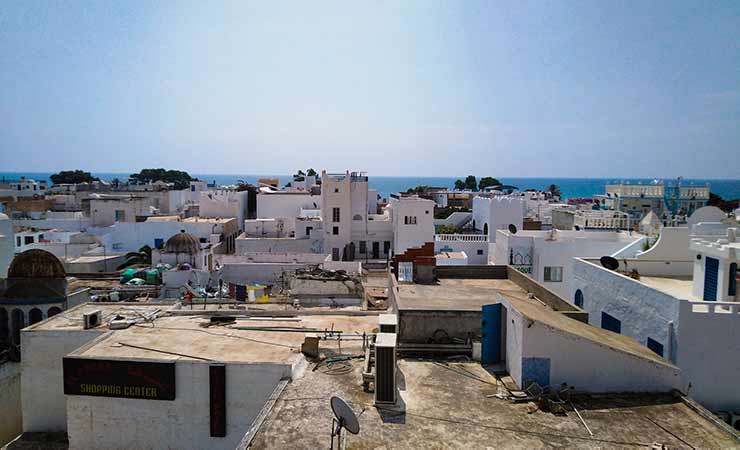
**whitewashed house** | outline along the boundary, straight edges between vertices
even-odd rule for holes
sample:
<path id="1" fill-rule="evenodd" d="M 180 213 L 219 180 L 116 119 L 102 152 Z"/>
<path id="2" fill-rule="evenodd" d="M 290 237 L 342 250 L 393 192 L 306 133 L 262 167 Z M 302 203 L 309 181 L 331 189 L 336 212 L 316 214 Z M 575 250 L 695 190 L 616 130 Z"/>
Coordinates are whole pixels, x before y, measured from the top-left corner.
<path id="1" fill-rule="evenodd" d="M 523 228 L 524 211 L 525 207 L 524 202 L 520 197 L 480 195 L 473 199 L 473 225 L 475 229 L 485 235 L 489 235 L 489 242 L 495 243 L 496 239 L 496 230 L 506 229 L 511 225 L 515 225 L 519 230 Z"/>
<path id="2" fill-rule="evenodd" d="M 634 258 L 618 258 L 619 267 L 614 271 L 601 266 L 598 260 L 581 258 L 575 260 L 571 299 L 578 306 L 589 313 L 589 322 L 593 325 L 632 337 L 675 364 L 681 369 L 681 389 L 712 410 L 740 411 L 740 390 L 736 389 L 737 375 L 740 371 L 740 304 L 737 300 L 737 267 L 740 245 L 737 241 L 737 229 L 729 229 L 723 238 L 693 238 L 689 248 L 677 249 L 679 242 L 684 242 L 687 234 L 673 233 L 670 228 L 664 228 L 658 241 L 654 246 L 656 253 L 668 255 L 663 261 L 649 251 Z M 674 245 L 660 244 L 665 239 L 671 239 Z"/>
<path id="3" fill-rule="evenodd" d="M 641 239 L 640 235 L 623 232 L 593 231 L 564 231 L 560 230 L 538 231 L 525 230 L 512 234 L 508 229 L 496 230 L 497 236 L 493 258 L 493 264 L 513 266 L 564 298 L 569 298 L 571 292 L 570 283 L 572 279 L 573 257 L 599 257 L 613 254 Z"/>

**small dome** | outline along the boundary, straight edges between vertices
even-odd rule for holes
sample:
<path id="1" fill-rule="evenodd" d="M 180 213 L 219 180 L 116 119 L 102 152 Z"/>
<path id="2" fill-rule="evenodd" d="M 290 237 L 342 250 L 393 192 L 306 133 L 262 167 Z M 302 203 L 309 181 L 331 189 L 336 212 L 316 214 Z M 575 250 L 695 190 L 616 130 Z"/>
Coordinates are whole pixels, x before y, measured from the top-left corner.
<path id="1" fill-rule="evenodd" d="M 170 253 L 180 253 L 195 254 L 200 251 L 200 244 L 199 239 L 181 229 L 181 232 L 170 237 L 165 244 L 165 252 Z"/>
<path id="2" fill-rule="evenodd" d="M 51 253 L 44 250 L 36 249 L 31 249 L 16 255 L 12 261 L 8 270 L 8 278 L 65 278 L 66 274 L 64 267 L 60 260 Z"/>

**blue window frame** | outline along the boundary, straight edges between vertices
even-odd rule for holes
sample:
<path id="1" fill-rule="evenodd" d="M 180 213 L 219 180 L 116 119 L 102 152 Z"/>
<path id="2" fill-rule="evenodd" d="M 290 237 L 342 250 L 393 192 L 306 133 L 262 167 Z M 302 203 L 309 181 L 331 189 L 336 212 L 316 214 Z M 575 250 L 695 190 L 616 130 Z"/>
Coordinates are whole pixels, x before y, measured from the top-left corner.
<path id="1" fill-rule="evenodd" d="M 581 290 L 577 289 L 575 293 L 574 299 L 574 303 L 577 307 L 582 308 L 583 308 L 584 302 L 583 294 Z"/>
<path id="2" fill-rule="evenodd" d="M 608 313 L 602 312 L 601 317 L 601 328 L 617 333 L 621 333 L 621 321 L 610 315 Z"/>
<path id="3" fill-rule="evenodd" d="M 729 274 L 729 280 L 728 295 L 732 297 L 736 295 L 737 289 L 737 263 L 730 263 Z"/>
<path id="4" fill-rule="evenodd" d="M 657 341 L 653 339 L 648 337 L 647 340 L 647 347 L 654 352 L 662 357 L 663 357 L 664 353 L 664 348 L 662 344 Z"/>

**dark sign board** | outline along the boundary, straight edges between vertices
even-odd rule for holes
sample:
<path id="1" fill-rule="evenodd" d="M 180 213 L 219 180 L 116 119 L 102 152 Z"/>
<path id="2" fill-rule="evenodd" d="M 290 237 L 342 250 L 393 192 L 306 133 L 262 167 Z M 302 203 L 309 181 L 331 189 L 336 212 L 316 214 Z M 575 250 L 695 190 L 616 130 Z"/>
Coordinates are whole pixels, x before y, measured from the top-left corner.
<path id="1" fill-rule="evenodd" d="M 210 435 L 213 437 L 226 437 L 226 389 L 225 380 L 226 374 L 224 365 L 210 365 L 209 370 L 210 394 Z"/>
<path id="2" fill-rule="evenodd" d="M 83 358 L 63 357 L 64 391 L 65 395 L 79 395 L 159 400 L 175 400 L 175 362 L 155 362 L 91 359 Z"/>

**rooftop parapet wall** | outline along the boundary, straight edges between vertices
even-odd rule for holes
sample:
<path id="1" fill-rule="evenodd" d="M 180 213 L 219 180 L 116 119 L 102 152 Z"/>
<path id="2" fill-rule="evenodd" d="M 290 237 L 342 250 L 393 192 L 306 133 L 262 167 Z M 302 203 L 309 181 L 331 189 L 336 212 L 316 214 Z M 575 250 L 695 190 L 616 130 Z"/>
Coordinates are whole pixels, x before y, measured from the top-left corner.
<path id="1" fill-rule="evenodd" d="M 559 312 L 569 317 L 587 324 L 589 320 L 589 314 L 573 304 L 566 301 L 550 290 L 511 266 L 506 266 L 507 277 L 512 281 L 528 292 L 532 293 L 538 300 L 554 310 Z"/>

